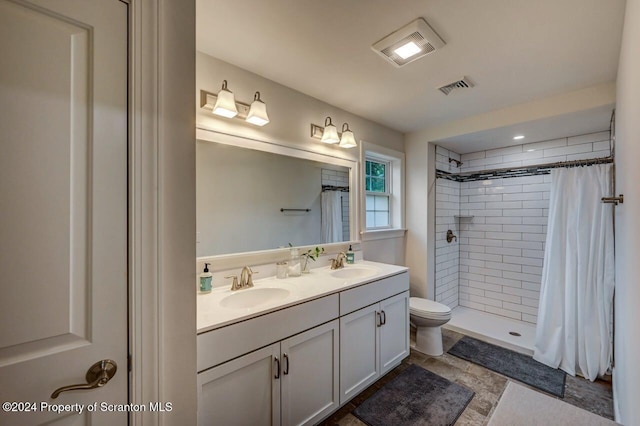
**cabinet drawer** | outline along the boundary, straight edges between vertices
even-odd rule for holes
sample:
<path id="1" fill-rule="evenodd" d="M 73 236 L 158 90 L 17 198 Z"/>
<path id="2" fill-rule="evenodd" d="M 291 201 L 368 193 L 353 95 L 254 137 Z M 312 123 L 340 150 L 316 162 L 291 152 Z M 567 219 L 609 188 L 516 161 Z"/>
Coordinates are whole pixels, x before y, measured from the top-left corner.
<path id="1" fill-rule="evenodd" d="M 201 334 L 197 336 L 197 368 L 199 372 L 217 365 L 234 358 L 314 327 L 339 317 L 339 297 L 337 293 L 328 296 L 237 323 Z"/>
<path id="2" fill-rule="evenodd" d="M 369 283 L 344 291 L 340 293 L 340 314 L 341 316 L 378 302 L 383 299 L 393 296 L 409 289 L 409 274 L 406 272 L 380 280 Z"/>

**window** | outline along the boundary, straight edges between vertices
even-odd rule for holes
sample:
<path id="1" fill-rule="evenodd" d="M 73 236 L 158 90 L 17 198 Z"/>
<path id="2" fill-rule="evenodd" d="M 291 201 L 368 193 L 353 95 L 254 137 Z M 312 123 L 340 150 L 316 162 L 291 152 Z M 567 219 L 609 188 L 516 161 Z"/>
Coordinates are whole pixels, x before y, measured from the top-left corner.
<path id="1" fill-rule="evenodd" d="M 404 190 L 404 153 L 362 141 L 360 161 L 362 165 L 361 180 L 364 189 L 361 193 L 362 208 L 360 214 L 362 239 L 365 241 L 375 239 L 395 238 L 404 235 L 404 202 L 403 198 Z"/>
<path id="2" fill-rule="evenodd" d="M 389 228 L 391 224 L 390 211 L 390 194 L 389 176 L 391 167 L 390 163 L 367 158 L 365 164 L 365 183 L 366 201 L 365 205 L 366 211 L 366 229 L 374 229 Z"/>

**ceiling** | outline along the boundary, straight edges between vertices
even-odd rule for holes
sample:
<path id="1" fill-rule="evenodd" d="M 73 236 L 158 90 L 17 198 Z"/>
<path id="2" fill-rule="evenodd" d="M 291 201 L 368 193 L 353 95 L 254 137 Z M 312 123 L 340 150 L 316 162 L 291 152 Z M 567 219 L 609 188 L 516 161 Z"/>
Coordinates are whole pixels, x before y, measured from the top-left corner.
<path id="1" fill-rule="evenodd" d="M 404 0 L 400 1 L 378 0 L 197 0 L 197 38 L 198 50 L 333 105 L 405 133 L 419 131 L 429 127 L 615 80 L 619 53 L 624 11 L 624 0 Z M 372 44 L 418 17 L 423 17 L 446 42 L 444 48 L 400 68 L 395 68 L 371 49 Z M 477 87 L 452 92 L 448 97 L 438 91 L 437 87 L 464 76 L 469 77 Z M 572 117 L 571 131 L 585 133 L 580 127 L 593 125 L 595 111 L 582 118 Z M 544 129 L 544 124 L 533 122 L 539 133 L 547 138 L 568 135 L 552 135 Z M 602 124 L 598 130 L 608 127 L 609 113 L 599 112 Z M 489 132 L 475 137 L 494 137 Z"/>

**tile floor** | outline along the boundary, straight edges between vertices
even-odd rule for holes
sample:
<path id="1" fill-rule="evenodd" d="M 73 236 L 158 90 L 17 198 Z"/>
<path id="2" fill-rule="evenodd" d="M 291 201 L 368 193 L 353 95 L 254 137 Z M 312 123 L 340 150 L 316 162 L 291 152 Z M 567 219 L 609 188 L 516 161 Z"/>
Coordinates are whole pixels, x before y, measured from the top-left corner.
<path id="1" fill-rule="evenodd" d="M 325 421 L 320 424 L 324 426 L 360 426 L 365 425 L 351 414 L 356 407 L 402 371 L 410 364 L 417 364 L 441 376 L 474 390 L 476 394 L 455 425 L 485 425 L 488 421 L 510 379 L 504 376 L 446 353 L 463 335 L 449 330 L 443 330 L 443 343 L 445 354 L 439 357 L 433 357 L 425 355 L 412 349 L 409 357 L 400 365 L 360 394 Z M 579 377 L 567 376 L 564 401 L 612 420 L 613 414 L 612 390 L 610 382 L 599 380 L 593 383 Z M 412 330 L 412 346 L 415 340 L 415 332 Z"/>

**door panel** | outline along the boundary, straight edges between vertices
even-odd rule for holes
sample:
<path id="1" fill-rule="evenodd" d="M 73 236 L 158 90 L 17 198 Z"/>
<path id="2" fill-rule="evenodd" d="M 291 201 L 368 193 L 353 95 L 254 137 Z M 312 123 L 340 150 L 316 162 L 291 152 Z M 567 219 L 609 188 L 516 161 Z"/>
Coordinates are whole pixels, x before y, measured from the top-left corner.
<path id="1" fill-rule="evenodd" d="M 380 307 L 384 320 L 384 324 L 380 328 L 380 373 L 383 375 L 401 362 L 403 359 L 409 355 L 410 347 L 409 322 L 409 291 L 403 293 L 380 302 Z"/>
<path id="2" fill-rule="evenodd" d="M 243 426 L 280 425 L 280 376 L 275 361 L 280 356 L 280 344 L 276 343 L 198 374 L 198 424 L 203 426 L 214 425 Z"/>
<path id="3" fill-rule="evenodd" d="M 377 321 L 379 304 L 375 304 L 340 318 L 340 403 L 343 404 L 363 390 L 380 376 L 379 370 L 378 349 L 379 342 Z"/>
<path id="4" fill-rule="evenodd" d="M 281 341 L 281 352 L 283 363 L 282 385 L 281 390 L 282 397 L 281 414 L 283 426 L 302 425 L 313 425 L 339 406 L 339 353 L 338 349 L 339 341 L 339 323 L 337 319 L 285 340 Z"/>
<path id="5" fill-rule="evenodd" d="M 127 5 L 117 0 L 96 0 L 14 1 L 0 0 L 0 112 L 0 197 L 2 204 L 0 223 L 0 269 L 2 273 L 2 296 L 0 300 L 0 401 L 32 401 L 69 404 L 94 402 L 127 403 L 127 45 Z M 95 390 L 62 393 L 55 401 L 50 398 L 51 393 L 60 386 L 84 383 L 87 369 L 100 359 L 112 359 L 119 365 L 118 373 L 106 386 Z M 86 415 L 59 416 L 49 412 L 28 413 L 0 413 L 0 423 L 33 424 L 59 419 L 55 424 L 81 424 Z M 93 424 L 126 421 L 126 414 L 86 414 Z"/>

